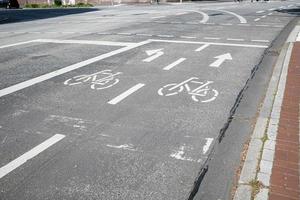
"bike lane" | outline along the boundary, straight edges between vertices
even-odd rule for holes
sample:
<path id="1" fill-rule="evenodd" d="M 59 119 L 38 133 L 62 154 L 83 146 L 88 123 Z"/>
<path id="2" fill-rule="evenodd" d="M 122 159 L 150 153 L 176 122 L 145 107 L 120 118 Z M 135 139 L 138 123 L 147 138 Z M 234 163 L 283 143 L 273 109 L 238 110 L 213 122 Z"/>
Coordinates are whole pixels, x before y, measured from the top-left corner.
<path id="1" fill-rule="evenodd" d="M 108 199 L 116 199 L 122 195 L 126 199 L 138 199 L 150 197 L 157 199 L 179 199 L 186 198 L 193 186 L 194 181 L 212 146 L 226 120 L 238 94 L 250 74 L 253 67 L 253 61 L 258 60 L 264 48 L 221 46 L 210 45 L 204 48 L 202 44 L 186 44 L 154 42 L 91 64 L 84 68 L 78 69 L 17 92 L 13 95 L 18 101 L 11 102 L 13 96 L 7 96 L 3 98 L 8 108 L 13 108 L 17 105 L 24 107 L 30 112 L 24 114 L 17 122 L 28 120 L 25 124 L 30 127 L 29 132 L 38 132 L 52 135 L 59 133 L 67 136 L 56 150 L 52 150 L 48 158 L 41 158 L 40 164 L 36 163 L 32 168 L 30 175 L 25 176 L 26 186 L 19 187 L 7 193 L 8 197 L 15 198 L 20 198 L 24 196 L 28 199 L 43 199 L 47 197 L 71 199 L 82 197 Z M 198 93 L 197 99 L 204 97 L 211 101 L 207 103 L 195 102 L 188 93 L 188 86 L 191 90 L 207 81 L 213 81 L 206 90 Z M 172 83 L 177 83 L 178 89 L 175 95 L 170 96 L 159 95 L 158 90 L 164 86 Z M 219 67 L 208 67 L 216 61 L 215 57 L 229 52 L 234 60 L 227 60 Z M 114 99 L 139 83 L 144 85 L 115 104 L 108 104 Z M 179 84 L 193 77 L 199 83 Z M 97 72 L 99 76 L 93 80 L 101 80 L 92 84 L 93 76 L 87 76 Z M 103 70 L 111 70 L 112 74 L 122 72 L 116 75 L 103 74 Z M 174 67 L 174 62 L 181 58 L 186 59 Z M 7 183 L 10 175 L 5 178 L 3 183 Z M 245 54 L 252 55 L 246 58 L 241 57 Z M 216 98 L 212 99 L 216 94 L 212 89 L 218 91 Z M 77 78 L 83 78 L 80 84 Z M 75 80 L 75 84 L 71 85 L 71 80 Z M 179 49 L 190 49 L 184 52 Z M 100 88 L 104 86 L 111 86 L 104 89 Z M 202 50 L 194 51 L 202 47 Z M 149 57 L 154 58 L 151 62 Z M 163 69 L 168 66 L 167 70 Z"/>

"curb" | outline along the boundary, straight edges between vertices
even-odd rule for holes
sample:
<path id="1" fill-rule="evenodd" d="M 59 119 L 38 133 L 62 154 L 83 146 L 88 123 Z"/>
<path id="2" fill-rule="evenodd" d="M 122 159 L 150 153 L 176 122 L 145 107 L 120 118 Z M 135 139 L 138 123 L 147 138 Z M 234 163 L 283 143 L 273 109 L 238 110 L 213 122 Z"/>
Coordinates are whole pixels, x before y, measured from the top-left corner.
<path id="1" fill-rule="evenodd" d="M 285 86 L 288 67 L 293 45 L 294 42 L 300 29 L 300 26 L 295 26 L 294 30 L 290 33 L 288 38 L 283 46 L 279 55 L 273 71 L 262 107 L 261 107 L 249 145 L 246 158 L 238 182 L 238 186 L 233 199 L 236 200 L 248 200 L 252 199 L 259 200 L 267 200 L 269 192 L 269 185 L 275 151 L 276 138 L 281 108 Z"/>

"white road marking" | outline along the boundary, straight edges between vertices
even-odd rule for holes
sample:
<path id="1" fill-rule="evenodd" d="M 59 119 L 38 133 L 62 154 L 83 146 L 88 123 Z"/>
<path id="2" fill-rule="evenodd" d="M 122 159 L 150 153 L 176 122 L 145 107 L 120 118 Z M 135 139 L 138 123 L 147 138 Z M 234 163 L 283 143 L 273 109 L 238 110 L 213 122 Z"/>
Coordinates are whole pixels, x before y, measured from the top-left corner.
<path id="1" fill-rule="evenodd" d="M 119 146 L 107 144 L 106 146 L 112 148 L 121 149 L 133 151 L 136 151 L 136 149 L 134 149 L 132 144 L 127 145 L 129 144 L 119 145 Z"/>
<path id="2" fill-rule="evenodd" d="M 208 22 L 204 23 L 204 24 L 211 25 L 215 25 L 215 23 L 206 23 Z"/>
<path id="3" fill-rule="evenodd" d="M 249 24 L 236 24 L 239 26 L 252 26 Z"/>
<path id="4" fill-rule="evenodd" d="M 84 44 L 97 45 L 114 46 L 130 46 L 136 44 L 136 43 L 119 42 L 101 41 L 82 40 L 66 40 L 48 39 L 38 39 L 37 42 L 52 43 L 72 44 Z"/>
<path id="5" fill-rule="evenodd" d="M 180 36 L 181 38 L 190 39 L 194 39 L 198 37 L 190 36 Z"/>
<path id="6" fill-rule="evenodd" d="M 169 156 L 178 160 L 186 161 L 195 162 L 201 162 L 201 159 L 197 160 L 193 159 L 194 158 L 186 157 L 184 156 L 186 147 L 185 145 L 182 146 L 181 147 L 180 145 L 179 150 L 174 151 L 174 153 L 173 153 Z"/>
<path id="7" fill-rule="evenodd" d="M 22 155 L 14 160 L 10 162 L 4 166 L 0 168 L 0 179 L 8 174 L 14 170 L 42 152 L 53 145 L 61 140 L 65 137 L 65 135 L 57 134 L 56 134 L 42 143 Z"/>
<path id="8" fill-rule="evenodd" d="M 159 37 L 165 37 L 170 38 L 175 36 L 173 35 L 156 35 Z"/>
<path id="9" fill-rule="evenodd" d="M 253 42 L 269 42 L 269 40 L 250 40 Z"/>
<path id="10" fill-rule="evenodd" d="M 164 18 L 167 16 L 158 16 L 154 17 L 151 17 L 151 19 L 155 19 Z"/>
<path id="11" fill-rule="evenodd" d="M 211 67 L 218 67 L 216 68 L 220 67 L 225 60 L 232 60 L 232 57 L 230 53 L 225 53 L 227 54 L 223 54 L 215 57 L 214 58 L 218 59 L 209 65 Z"/>
<path id="12" fill-rule="evenodd" d="M 220 23 L 220 25 L 222 25 L 229 26 L 234 24 L 228 23 Z"/>
<path id="13" fill-rule="evenodd" d="M 273 14 L 272 12 L 270 13 L 266 14 L 269 16 Z"/>
<path id="14" fill-rule="evenodd" d="M 209 44 L 205 44 L 195 50 L 197 52 L 199 52 L 203 50 L 209 46 L 211 45 Z"/>
<path id="15" fill-rule="evenodd" d="M 221 38 L 211 37 L 204 37 L 204 39 L 215 40 L 219 40 Z"/>
<path id="16" fill-rule="evenodd" d="M 116 33 L 119 35 L 132 35 L 132 33 Z"/>
<path id="17" fill-rule="evenodd" d="M 187 14 L 187 12 L 183 12 L 179 13 L 174 14 L 177 16 Z"/>
<path id="18" fill-rule="evenodd" d="M 139 36 L 145 36 L 150 37 L 154 35 L 149 34 L 137 33 L 136 35 Z"/>
<path id="19" fill-rule="evenodd" d="M 237 39 L 233 38 L 227 38 L 228 41 L 244 41 L 244 39 L 243 39 L 235 38 Z"/>
<path id="20" fill-rule="evenodd" d="M 202 19 L 200 22 L 201 23 L 206 23 L 209 19 L 208 13 L 207 15 L 205 12 L 192 10 L 187 10 L 187 11 L 201 14 L 203 18 Z"/>
<path id="21" fill-rule="evenodd" d="M 154 50 L 150 50 L 146 51 L 147 55 L 151 57 L 149 57 L 143 60 L 143 62 L 150 62 L 154 60 L 163 55 L 164 55 L 164 52 L 162 50 L 164 49 L 158 49 Z"/>
<path id="22" fill-rule="evenodd" d="M 291 5 L 288 5 L 288 7 L 293 7 L 292 3 Z"/>
<path id="23" fill-rule="evenodd" d="M 263 10 L 255 12 L 258 14 L 266 12 Z"/>
<path id="24" fill-rule="evenodd" d="M 263 27 L 267 27 L 271 25 L 267 25 L 259 24 L 254 26 L 256 26 Z"/>
<path id="25" fill-rule="evenodd" d="M 5 48 L 16 46 L 27 44 L 31 43 L 38 42 L 38 40 L 31 40 L 29 41 L 16 43 L 2 46 L 0 46 L 0 49 Z"/>
<path id="26" fill-rule="evenodd" d="M 254 21 L 259 21 L 260 19 L 261 18 L 258 18 L 254 19 Z"/>
<path id="27" fill-rule="evenodd" d="M 144 84 L 140 83 L 132 87 L 126 91 L 116 97 L 108 102 L 108 104 L 114 105 L 118 103 L 130 95 L 138 90 L 144 86 L 146 85 Z"/>
<path id="28" fill-rule="evenodd" d="M 247 21 L 244 17 L 243 17 L 240 15 L 236 14 L 236 13 L 225 10 L 216 10 L 219 11 L 224 12 L 235 16 L 241 21 L 239 22 L 243 24 L 248 22 Z"/>
<path id="29" fill-rule="evenodd" d="M 272 11 L 276 10 L 276 8 L 275 8 L 271 8 L 267 10 Z"/>
<path id="30" fill-rule="evenodd" d="M 168 70 L 172 69 L 172 68 L 186 60 L 186 58 L 181 58 L 179 59 L 174 62 L 163 68 L 163 70 Z"/>
<path id="31" fill-rule="evenodd" d="M 212 143 L 214 139 L 212 138 L 205 138 L 206 140 L 206 142 L 204 146 L 203 147 L 203 152 L 201 153 L 206 154 L 209 149 L 209 148 Z"/>
<path id="32" fill-rule="evenodd" d="M 265 15 L 260 18 L 266 18 L 268 16 L 266 15 Z"/>
<path id="33" fill-rule="evenodd" d="M 266 48 L 269 46 L 263 45 L 259 45 L 243 44 L 228 43 L 224 43 L 208 42 L 202 42 L 192 41 L 176 40 L 160 40 L 154 39 L 150 39 L 147 41 L 154 42 L 160 42 L 171 43 L 188 44 L 207 44 L 219 46 L 228 46 L 241 47 L 258 48 Z"/>
<path id="34" fill-rule="evenodd" d="M 147 44 L 151 42 L 150 40 L 146 40 L 146 41 L 141 42 L 112 51 L 95 57 L 66 67 L 46 74 L 37 77 L 20 83 L 14 85 L 0 90 L 0 97 L 10 94 L 23 89 L 31 86 L 44 81 L 48 80 L 52 78 L 66 73 L 83 67 L 93 63 L 115 55 L 119 54 L 138 47 Z"/>

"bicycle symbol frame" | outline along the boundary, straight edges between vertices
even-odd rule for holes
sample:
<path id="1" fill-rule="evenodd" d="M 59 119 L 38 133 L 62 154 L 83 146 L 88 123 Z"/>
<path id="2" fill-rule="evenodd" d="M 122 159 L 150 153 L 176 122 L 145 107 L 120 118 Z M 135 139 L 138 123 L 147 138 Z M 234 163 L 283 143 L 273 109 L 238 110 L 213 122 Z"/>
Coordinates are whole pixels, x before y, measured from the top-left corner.
<path id="1" fill-rule="evenodd" d="M 205 103 L 213 101 L 216 99 L 219 93 L 216 89 L 212 89 L 208 86 L 214 82 L 212 81 L 205 81 L 207 82 L 196 81 L 200 79 L 196 77 L 192 77 L 180 83 L 174 83 L 168 84 L 164 86 L 158 90 L 158 94 L 161 96 L 171 96 L 176 95 L 180 93 L 185 89 L 187 92 L 195 102 L 200 102 Z M 195 85 L 199 85 L 199 86 L 192 90 L 190 86 L 191 83 Z"/>
<path id="2" fill-rule="evenodd" d="M 115 85 L 119 82 L 119 79 L 114 77 L 123 73 L 121 72 L 112 73 L 112 70 L 103 70 L 89 75 L 81 75 L 75 76 L 65 81 L 64 84 L 67 85 L 71 86 L 80 84 L 88 82 L 91 82 L 91 89 L 101 90 L 102 89 L 106 89 Z M 103 76 L 99 78 L 100 75 L 105 75 Z"/>

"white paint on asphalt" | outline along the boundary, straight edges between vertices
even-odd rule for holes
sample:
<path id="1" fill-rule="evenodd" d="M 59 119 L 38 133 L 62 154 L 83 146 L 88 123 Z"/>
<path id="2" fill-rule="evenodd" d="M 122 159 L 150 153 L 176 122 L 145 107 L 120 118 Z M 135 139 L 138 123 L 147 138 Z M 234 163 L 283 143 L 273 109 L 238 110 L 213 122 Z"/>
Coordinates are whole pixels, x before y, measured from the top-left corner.
<path id="1" fill-rule="evenodd" d="M 137 33 L 136 35 L 139 36 L 143 36 L 150 37 L 154 35 L 149 34 Z"/>
<path id="2" fill-rule="evenodd" d="M 269 46 L 263 45 L 259 45 L 243 44 L 229 43 L 225 43 L 209 42 L 201 42 L 193 41 L 177 40 L 160 40 L 154 39 L 150 39 L 147 41 L 154 42 L 158 42 L 171 43 L 188 44 L 207 44 L 219 46 L 228 46 L 241 47 L 258 48 L 266 48 Z"/>
<path id="3" fill-rule="evenodd" d="M 213 37 L 204 37 L 204 39 L 213 40 L 219 40 L 221 38 Z"/>
<path id="4" fill-rule="evenodd" d="M 266 14 L 269 16 L 273 14 L 272 12 L 270 13 Z"/>
<path id="5" fill-rule="evenodd" d="M 19 157 L 0 168 L 0 179 L 8 174 L 25 163 L 29 160 L 33 158 L 45 150 L 61 140 L 65 137 L 65 135 L 57 134 L 55 134 L 55 135 L 45 141 Z"/>
<path id="6" fill-rule="evenodd" d="M 134 149 L 132 144 L 127 144 L 116 146 L 118 145 L 112 145 L 108 144 L 105 146 L 112 148 L 121 149 L 133 151 L 136 151 L 136 149 Z"/>
<path id="7" fill-rule="evenodd" d="M 183 12 L 179 13 L 174 14 L 177 16 L 187 14 L 187 12 Z"/>
<path id="8" fill-rule="evenodd" d="M 0 97 L 7 95 L 39 83 L 50 79 L 55 77 L 66 73 L 83 67 L 88 65 L 110 57 L 127 51 L 138 47 L 147 44 L 151 42 L 150 40 L 146 40 L 146 41 L 141 42 L 112 51 L 95 57 L 69 66 L 63 68 L 43 75 L 37 77 L 20 83 L 14 85 L 0 90 Z"/>
<path id="9" fill-rule="evenodd" d="M 197 13 L 202 15 L 202 21 L 201 19 L 200 23 L 206 23 L 209 19 L 208 13 L 207 15 L 205 12 L 193 10 L 188 10 L 186 11 Z"/>
<path id="10" fill-rule="evenodd" d="M 130 46 L 136 44 L 136 43 L 119 42 L 101 41 L 82 40 L 66 40 L 48 39 L 38 39 L 37 42 L 50 43 L 67 44 L 83 44 L 96 45 L 113 46 Z"/>
<path id="11" fill-rule="evenodd" d="M 203 145 L 203 149 L 202 153 L 205 154 L 206 154 L 210 147 L 210 146 L 212 143 L 214 139 L 212 138 L 205 138 L 206 140 L 206 142 L 204 146 Z"/>
<path id="12" fill-rule="evenodd" d="M 258 14 L 266 12 L 263 10 L 255 12 Z"/>
<path id="13" fill-rule="evenodd" d="M 199 52 L 203 50 L 209 46 L 211 45 L 209 44 L 205 44 L 201 46 L 194 51 Z"/>
<path id="14" fill-rule="evenodd" d="M 225 60 L 232 60 L 232 57 L 230 53 L 225 53 L 227 54 L 223 54 L 215 57 L 214 58 L 218 59 L 209 65 L 211 67 L 220 67 Z"/>
<path id="15" fill-rule="evenodd" d="M 38 40 L 29 40 L 31 41 L 21 42 L 20 42 L 12 44 L 0 46 L 0 49 L 11 47 L 16 46 L 27 44 L 31 43 L 38 42 Z"/>
<path id="16" fill-rule="evenodd" d="M 168 70 L 172 69 L 172 68 L 186 60 L 186 58 L 181 58 L 179 59 L 174 62 L 163 68 L 163 70 Z"/>
<path id="17" fill-rule="evenodd" d="M 248 22 L 247 21 L 244 17 L 243 17 L 240 15 L 236 14 L 236 13 L 225 10 L 216 10 L 219 11 L 224 12 L 232 15 L 236 17 L 241 21 L 239 22 L 243 24 Z"/>
<path id="18" fill-rule="evenodd" d="M 185 156 L 185 152 L 186 146 L 184 145 L 182 146 L 181 146 L 178 148 L 180 149 L 175 151 L 169 156 L 178 160 L 186 161 L 195 162 L 201 162 L 200 158 L 198 161 L 194 159 L 189 157 L 185 157 L 184 154 Z"/>
<path id="19" fill-rule="evenodd" d="M 164 55 L 164 52 L 162 50 L 164 49 L 157 49 L 153 50 L 150 50 L 146 51 L 147 55 L 151 57 L 149 57 L 143 60 L 143 62 L 150 62 L 154 60 L 163 55 Z"/>
<path id="20" fill-rule="evenodd" d="M 265 15 L 260 18 L 264 18 L 268 16 L 266 15 Z"/>
<path id="21" fill-rule="evenodd" d="M 250 41 L 257 42 L 266 42 L 266 43 L 270 41 L 268 40 L 252 40 Z"/>
<path id="22" fill-rule="evenodd" d="M 175 36 L 173 35 L 156 35 L 159 37 L 163 37 L 170 38 Z"/>
<path id="23" fill-rule="evenodd" d="M 120 102 L 127 97 L 138 90 L 144 86 L 146 85 L 144 84 L 140 83 L 132 87 L 126 91 L 116 97 L 108 102 L 108 104 L 110 104 L 114 105 Z"/>
<path id="24" fill-rule="evenodd" d="M 244 41 L 246 39 L 234 38 L 227 38 L 228 41 Z"/>
<path id="25" fill-rule="evenodd" d="M 155 19 L 164 18 L 167 16 L 158 16 L 154 17 L 151 17 L 151 19 Z"/>
<path id="26" fill-rule="evenodd" d="M 259 21 L 260 19 L 261 18 L 258 18 L 254 19 L 254 21 Z"/>
<path id="27" fill-rule="evenodd" d="M 190 39 L 194 39 L 198 37 L 190 36 L 180 36 L 181 38 Z"/>

